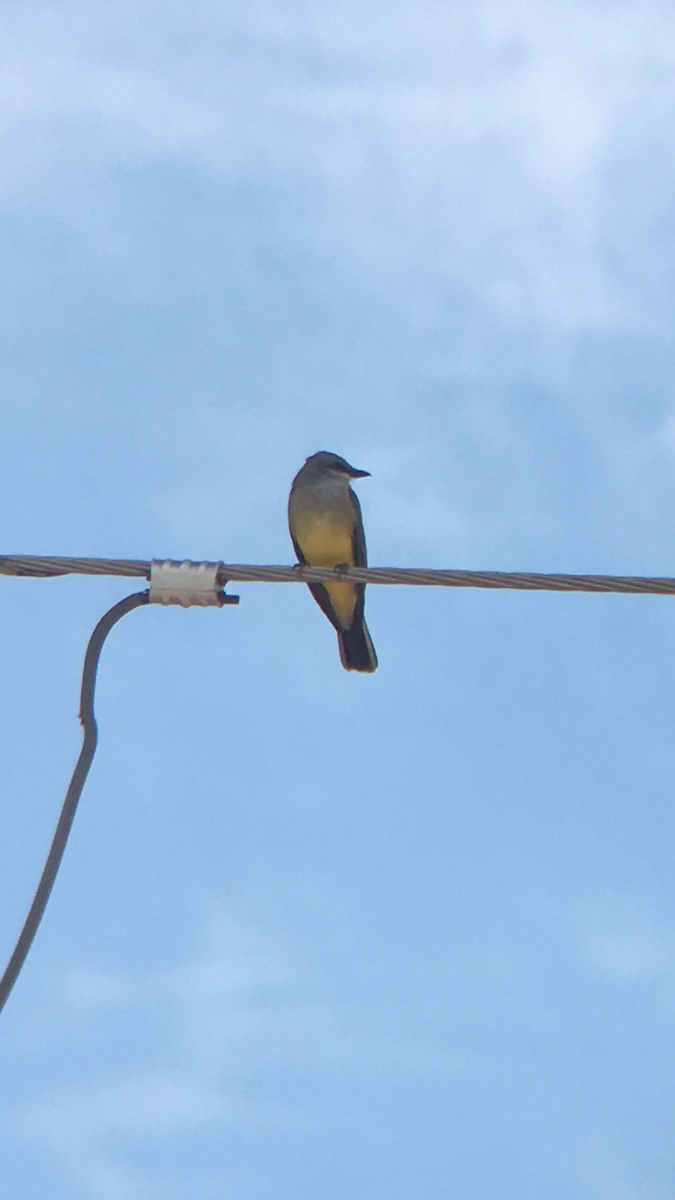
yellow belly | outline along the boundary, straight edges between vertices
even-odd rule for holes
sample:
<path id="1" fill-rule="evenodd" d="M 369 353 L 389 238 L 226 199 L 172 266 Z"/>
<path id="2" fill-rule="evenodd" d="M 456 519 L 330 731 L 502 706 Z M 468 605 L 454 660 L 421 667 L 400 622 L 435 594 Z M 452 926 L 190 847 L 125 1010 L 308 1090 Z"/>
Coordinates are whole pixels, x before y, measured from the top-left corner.
<path id="1" fill-rule="evenodd" d="M 308 521 L 304 528 L 294 530 L 296 538 L 308 565 L 322 567 L 333 567 L 344 564 L 353 565 L 352 527 L 345 529 L 344 524 L 340 526 L 330 521 Z M 357 590 L 354 584 L 346 583 L 324 584 L 328 593 L 336 616 L 345 629 L 349 629 L 352 623 L 357 599 Z"/>
<path id="2" fill-rule="evenodd" d="M 310 528 L 299 531 L 300 536 L 295 535 L 307 561 L 312 566 L 333 567 L 343 564 L 353 565 L 352 528 L 346 529 L 331 522 L 312 523 Z"/>

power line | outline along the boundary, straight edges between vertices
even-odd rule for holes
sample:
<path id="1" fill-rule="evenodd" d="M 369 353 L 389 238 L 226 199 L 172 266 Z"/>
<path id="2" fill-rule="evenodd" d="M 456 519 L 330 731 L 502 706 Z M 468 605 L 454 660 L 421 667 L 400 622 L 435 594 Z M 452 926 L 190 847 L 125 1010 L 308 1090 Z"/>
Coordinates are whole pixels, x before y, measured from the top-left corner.
<path id="1" fill-rule="evenodd" d="M 368 584 L 489 589 L 510 589 L 534 591 L 617 593 L 675 594 L 675 578 L 622 576 L 555 574 L 404 568 L 355 568 L 265 567 L 221 564 L 222 582 L 334 582 L 337 573 L 343 578 Z"/>
<path id="2" fill-rule="evenodd" d="M 0 1012 L 4 1006 L 23 965 L 43 915 L 56 878 L 73 822 L 76 810 L 95 752 L 97 741 L 97 727 L 94 711 L 94 695 L 96 675 L 102 646 L 112 627 L 125 615 L 133 609 L 148 602 L 150 593 L 146 590 L 131 595 L 114 605 L 97 624 L 90 638 L 84 661 L 80 701 L 80 718 L 83 728 L 83 744 L 65 798 L 48 855 L 29 911 L 9 962 L 0 980 Z"/>
<path id="3" fill-rule="evenodd" d="M 219 584 L 222 588 L 229 582 L 311 583 L 335 581 L 336 572 L 343 578 L 369 584 L 539 591 L 675 595 L 675 577 L 632 576 L 425 569 L 409 568 L 366 568 L 346 567 L 333 569 L 302 566 L 276 566 L 233 564 L 220 562 L 215 565 Z M 25 556 L 0 555 L 0 575 L 43 578 L 72 574 L 150 578 L 153 562 L 146 560 Z"/>
<path id="4" fill-rule="evenodd" d="M 25 960 L 46 907 L 60 865 L 86 778 L 96 749 L 97 729 L 93 705 L 96 674 L 102 646 L 113 625 L 134 608 L 151 601 L 166 604 L 236 604 L 239 598 L 227 595 L 223 590 L 228 582 L 314 583 L 334 581 L 338 577 L 369 584 L 573 592 L 675 595 L 675 577 L 658 577 L 555 574 L 453 570 L 341 567 L 333 569 L 302 566 L 268 566 L 164 560 L 141 560 L 0 555 L 0 575 L 43 578 L 71 575 L 142 577 L 150 580 L 150 589 L 127 597 L 108 611 L 93 630 L 86 652 L 81 687 L 80 718 L 83 728 L 83 742 L 38 886 L 17 943 L 0 982 L 0 1012 L 5 1004 Z"/>
<path id="5" fill-rule="evenodd" d="M 5 555 L 0 557 L 0 574 L 45 578 L 73 574 L 117 576 L 128 577 L 141 576 L 149 579 L 151 566 L 151 562 L 139 560 L 92 558 L 76 558 L 47 556 Z"/>

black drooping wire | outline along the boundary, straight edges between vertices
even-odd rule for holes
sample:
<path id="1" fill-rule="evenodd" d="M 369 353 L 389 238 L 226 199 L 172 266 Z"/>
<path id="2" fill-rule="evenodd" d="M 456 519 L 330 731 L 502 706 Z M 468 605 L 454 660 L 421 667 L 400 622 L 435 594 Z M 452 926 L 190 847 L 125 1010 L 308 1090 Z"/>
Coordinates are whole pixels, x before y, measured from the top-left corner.
<path id="1" fill-rule="evenodd" d="M 60 865 L 82 791 L 95 753 L 97 742 L 97 727 L 94 712 L 94 696 L 96 676 L 101 651 L 106 638 L 112 628 L 122 617 L 135 608 L 148 603 L 150 593 L 146 590 L 131 595 L 116 604 L 101 618 L 91 635 L 84 659 L 80 699 L 80 720 L 83 727 L 83 744 L 65 798 L 48 855 L 29 911 L 11 957 L 0 981 L 0 1012 L 4 1006 L 23 965 L 44 912 Z"/>

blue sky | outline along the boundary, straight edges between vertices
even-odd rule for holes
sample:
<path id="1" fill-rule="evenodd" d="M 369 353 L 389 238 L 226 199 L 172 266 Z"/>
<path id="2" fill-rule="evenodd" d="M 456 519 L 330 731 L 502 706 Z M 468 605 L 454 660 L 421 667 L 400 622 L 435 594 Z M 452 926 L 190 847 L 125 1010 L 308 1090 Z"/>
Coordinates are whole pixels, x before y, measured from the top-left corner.
<path id="1" fill-rule="evenodd" d="M 221 1200 L 446 1200 L 670 1200 L 675 1194 L 672 1136 L 675 1011 L 674 758 L 675 612 L 669 599 L 370 588 L 366 608 L 381 667 L 372 679 L 342 672 L 332 629 L 300 586 L 237 585 L 241 606 L 212 612 L 141 609 L 116 628 L 104 650 L 96 702 L 101 741 L 57 885 L 28 962 L 0 1021 L 0 1191 L 14 1200 Z M 673 402 L 675 15 L 666 0 L 622 3 L 299 3 L 5 2 L 0 23 L 3 463 L 0 482 L 5 552 L 290 563 L 285 497 L 305 456 L 326 447 L 373 473 L 359 484 L 372 565 L 674 574 L 675 406 Z M 123 579 L 3 580 L 3 803 L 0 813 L 0 937 L 9 954 L 35 884 L 79 746 L 78 691 L 83 650 L 94 622 L 131 588 Z"/>

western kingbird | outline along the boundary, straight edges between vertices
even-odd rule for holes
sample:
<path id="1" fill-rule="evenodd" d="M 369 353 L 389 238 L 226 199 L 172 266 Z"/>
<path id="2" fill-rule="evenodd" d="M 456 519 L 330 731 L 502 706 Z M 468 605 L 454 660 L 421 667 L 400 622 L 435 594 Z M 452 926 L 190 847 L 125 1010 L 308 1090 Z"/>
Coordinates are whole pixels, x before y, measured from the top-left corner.
<path id="1" fill-rule="evenodd" d="M 367 566 L 366 544 L 359 501 L 350 486 L 350 480 L 367 476 L 369 472 L 356 469 L 338 455 L 323 451 L 310 456 L 293 480 L 288 509 L 290 534 L 300 563 L 316 567 Z M 346 670 L 373 672 L 377 669 L 377 657 L 364 618 L 364 583 L 340 582 L 308 585 L 314 598 L 337 631 L 341 663 Z"/>

